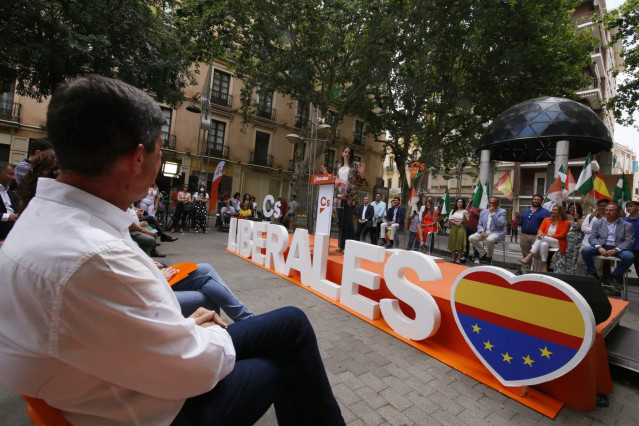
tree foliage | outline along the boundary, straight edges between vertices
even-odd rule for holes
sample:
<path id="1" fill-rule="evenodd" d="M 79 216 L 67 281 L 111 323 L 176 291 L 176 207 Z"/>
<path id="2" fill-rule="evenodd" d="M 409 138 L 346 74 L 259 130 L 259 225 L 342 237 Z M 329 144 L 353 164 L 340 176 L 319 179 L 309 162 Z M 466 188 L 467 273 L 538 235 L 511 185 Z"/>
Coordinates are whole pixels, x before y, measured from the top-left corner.
<path id="1" fill-rule="evenodd" d="M 623 71 L 627 78 L 617 86 L 617 95 L 610 99 L 606 106 L 613 111 L 618 123 L 624 125 L 633 125 L 636 120 L 636 114 L 639 110 L 639 0 L 626 0 L 619 8 L 607 13 L 604 17 L 605 27 L 613 31 L 611 46 L 621 42 L 623 47 L 620 53 L 624 63 L 622 68 L 612 70 L 616 78 Z"/>
<path id="2" fill-rule="evenodd" d="M 393 23 L 387 0 L 224 0 L 217 2 L 202 0 L 184 0 L 180 12 L 182 29 L 193 36 L 201 58 L 205 58 L 208 52 L 222 52 L 228 66 L 243 83 L 241 98 L 245 122 L 250 121 L 257 107 L 255 93 L 276 91 L 317 109 L 322 120 L 326 119 L 329 107 L 335 116 L 328 120 L 333 130 L 329 140 L 333 140 L 338 126 L 344 115 L 358 111 L 370 88 L 378 82 L 380 67 L 387 66 L 392 53 Z M 308 168 L 303 159 L 303 146 L 299 142 L 295 149 L 295 167 L 292 180 L 294 191 L 299 190 L 299 179 Z M 308 135 L 307 123 L 302 123 L 301 135 Z"/>
<path id="3" fill-rule="evenodd" d="M 16 92 L 39 100 L 49 95 L 67 78 L 89 73 L 94 73 L 118 78 L 155 94 L 159 100 L 175 105 L 183 100 L 182 89 L 193 79 L 189 70 L 191 54 L 189 50 L 190 40 L 178 38 L 178 33 L 171 29 L 170 15 L 164 13 L 164 2 L 160 0 L 86 0 L 82 1 L 64 0 L 4 0 L 0 5 L 0 25 L 3 29 L 0 39 L 0 85 L 7 87 L 16 82 Z"/>
<path id="4" fill-rule="evenodd" d="M 386 147 L 393 154 L 399 170 L 403 196 L 407 199 L 409 186 L 404 169 L 409 153 L 405 140 L 410 140 L 422 162 L 435 171 L 455 167 L 472 159 L 477 140 L 483 131 L 483 125 L 513 104 L 535 97 L 549 95 L 575 97 L 575 91 L 584 83 L 583 70 L 589 63 L 593 42 L 585 35 L 576 34 L 576 26 L 570 17 L 576 2 L 563 0 L 518 1 L 486 0 L 409 0 L 398 3 L 397 46 L 392 68 L 386 73 L 375 96 L 377 114 L 369 120 L 391 134 Z"/>

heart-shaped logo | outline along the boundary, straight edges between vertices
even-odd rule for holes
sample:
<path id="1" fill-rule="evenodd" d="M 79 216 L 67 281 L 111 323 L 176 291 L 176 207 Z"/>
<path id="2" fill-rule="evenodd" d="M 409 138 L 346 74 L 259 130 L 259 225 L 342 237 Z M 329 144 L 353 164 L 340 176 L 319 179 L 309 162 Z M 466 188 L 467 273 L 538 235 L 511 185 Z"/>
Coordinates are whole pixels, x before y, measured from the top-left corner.
<path id="1" fill-rule="evenodd" d="M 469 345 L 482 362 L 504 386 L 522 386 L 538 384 L 552 380 L 570 371 L 585 357 L 595 339 L 595 321 L 591 310 L 584 298 L 570 286 L 562 281 L 547 275 L 529 274 L 517 276 L 503 269 L 489 266 L 469 268 L 458 276 L 451 290 L 451 302 L 453 313 L 459 329 Z"/>

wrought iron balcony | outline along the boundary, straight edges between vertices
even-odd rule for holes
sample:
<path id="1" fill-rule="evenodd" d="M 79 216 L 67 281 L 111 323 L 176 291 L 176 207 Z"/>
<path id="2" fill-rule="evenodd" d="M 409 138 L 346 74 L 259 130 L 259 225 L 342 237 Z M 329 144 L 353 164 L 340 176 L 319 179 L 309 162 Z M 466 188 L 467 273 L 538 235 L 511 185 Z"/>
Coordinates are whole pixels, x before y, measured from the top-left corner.
<path id="1" fill-rule="evenodd" d="M 208 150 L 209 148 L 208 154 L 204 151 L 204 155 L 211 157 L 226 159 L 230 158 L 229 157 L 229 146 L 227 146 L 220 144 L 208 143 Z"/>
<path id="2" fill-rule="evenodd" d="M 223 106 L 231 109 L 233 100 L 232 96 L 227 93 L 222 92 L 215 90 L 211 90 L 211 103 L 214 104 Z"/>
<path id="3" fill-rule="evenodd" d="M 266 155 L 254 152 L 253 150 L 250 154 L 250 164 L 269 167 L 273 167 L 273 155 Z"/>
<path id="4" fill-rule="evenodd" d="M 257 112 L 257 116 L 266 119 L 273 121 L 275 120 L 276 113 L 276 109 L 275 109 L 271 107 L 258 106 Z"/>
<path id="5" fill-rule="evenodd" d="M 14 102 L 6 100 L 0 100 L 0 120 L 4 120 L 19 123 L 20 117 L 21 104 Z"/>
<path id="6" fill-rule="evenodd" d="M 167 133 L 168 132 L 162 132 L 163 146 L 163 148 L 173 150 L 177 149 L 176 148 L 176 135 Z"/>

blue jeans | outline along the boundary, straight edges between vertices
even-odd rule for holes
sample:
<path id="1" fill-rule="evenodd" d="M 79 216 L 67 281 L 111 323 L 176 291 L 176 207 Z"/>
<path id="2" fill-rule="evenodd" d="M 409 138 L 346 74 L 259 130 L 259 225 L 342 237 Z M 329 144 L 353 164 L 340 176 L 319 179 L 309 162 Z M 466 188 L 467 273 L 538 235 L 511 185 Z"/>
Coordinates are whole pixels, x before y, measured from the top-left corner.
<path id="1" fill-rule="evenodd" d="M 242 302 L 237 299 L 211 265 L 204 263 L 198 264 L 197 270 L 192 272 L 189 276 L 171 287 L 176 292 L 187 291 L 199 291 L 214 305 L 220 308 L 235 322 L 237 322 L 255 316 Z M 182 307 L 183 302 L 192 304 L 194 298 L 190 297 L 183 298 L 177 297 Z"/>
<path id="2" fill-rule="evenodd" d="M 414 250 L 418 251 L 419 249 L 419 241 L 416 240 L 416 232 L 410 231 L 409 230 L 409 235 L 408 244 L 406 249 L 409 250 Z"/>
<path id="3" fill-rule="evenodd" d="M 278 425 L 345 425 L 340 409 L 334 397 L 321 359 L 313 329 L 305 314 L 297 308 L 286 307 L 229 325 L 228 331 L 232 339 L 237 355 L 234 369 L 209 392 L 188 399 L 172 424 L 176 426 L 187 425 L 250 425 L 259 420 L 269 407 L 274 403 Z"/>
<path id="4" fill-rule="evenodd" d="M 634 263 L 634 254 L 629 250 L 624 250 L 613 256 L 622 260 L 612 272 L 611 275 L 616 281 L 620 283 L 626 270 Z M 599 253 L 597 248 L 593 246 L 583 247 L 581 251 L 583 259 L 587 269 L 587 272 L 592 275 L 598 273 L 594 264 L 593 256 L 598 255 Z M 602 247 L 606 250 L 614 249 L 616 247 L 609 245 L 603 245 Z"/>

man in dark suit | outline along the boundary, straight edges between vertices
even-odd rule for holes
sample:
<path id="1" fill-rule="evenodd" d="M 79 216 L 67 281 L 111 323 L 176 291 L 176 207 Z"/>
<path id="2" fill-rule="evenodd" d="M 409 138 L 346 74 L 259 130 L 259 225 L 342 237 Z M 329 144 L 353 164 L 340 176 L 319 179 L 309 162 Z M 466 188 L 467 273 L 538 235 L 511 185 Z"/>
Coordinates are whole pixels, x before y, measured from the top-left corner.
<path id="1" fill-rule="evenodd" d="M 364 204 L 359 206 L 356 213 L 358 222 L 356 230 L 356 240 L 361 242 L 361 235 L 363 230 L 364 235 L 363 236 L 365 239 L 367 232 L 370 237 L 371 244 L 375 244 L 375 236 L 372 227 L 372 222 L 374 215 L 374 207 L 369 204 L 369 198 L 365 196 L 364 200 Z"/>
<path id="2" fill-rule="evenodd" d="M 609 203 L 605 209 L 605 217 L 595 222 L 592 226 L 590 235 L 588 241 L 590 246 L 584 247 L 581 252 L 588 274 L 599 279 L 594 263 L 593 256 L 598 255 L 609 257 L 615 257 L 621 260 L 611 274 L 609 279 L 614 288 L 609 295 L 619 295 L 622 288 L 623 275 L 628 268 L 633 264 L 634 256 L 632 249 L 635 240 L 633 226 L 628 222 L 621 220 L 620 215 L 620 206 L 614 203 Z"/>
<path id="3" fill-rule="evenodd" d="M 8 188 L 14 179 L 14 167 L 5 161 L 0 161 L 0 240 L 5 239 L 18 217 L 17 211 L 19 206 L 17 197 L 15 193 Z"/>
<path id="4" fill-rule="evenodd" d="M 404 230 L 404 225 L 406 213 L 405 208 L 401 206 L 399 197 L 394 197 L 391 203 L 392 207 L 387 210 L 385 222 L 381 223 L 381 232 L 379 241 L 379 245 L 385 245 L 386 248 L 393 248 L 396 232 Z M 386 231 L 390 228 L 390 232 L 389 243 L 385 242 Z"/>

